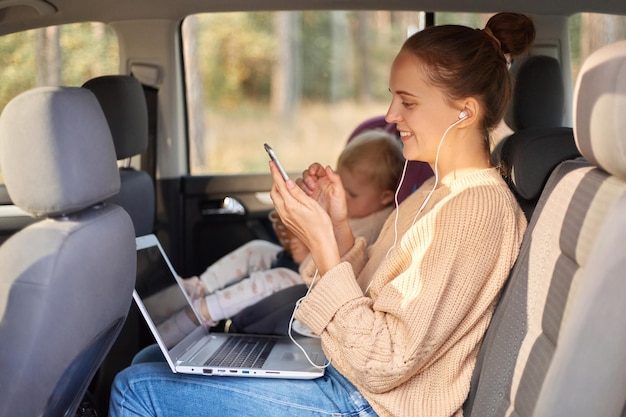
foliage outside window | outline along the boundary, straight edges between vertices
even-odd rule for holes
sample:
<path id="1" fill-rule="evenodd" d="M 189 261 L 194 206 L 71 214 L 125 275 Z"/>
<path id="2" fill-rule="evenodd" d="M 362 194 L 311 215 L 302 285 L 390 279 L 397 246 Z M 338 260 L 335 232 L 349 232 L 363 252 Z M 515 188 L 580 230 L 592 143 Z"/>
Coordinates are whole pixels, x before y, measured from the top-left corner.
<path id="1" fill-rule="evenodd" d="M 33 30 L 7 35 L 0 37 L 0 77 L 3 81 L 0 85 L 0 111 L 14 97 L 20 93 L 37 86 L 52 85 L 79 86 L 89 79 L 101 75 L 118 73 L 119 59 L 117 39 L 113 31 L 103 23 L 79 23 Z"/>
<path id="2" fill-rule="evenodd" d="M 352 130 L 365 119 L 385 114 L 389 102 L 388 75 L 390 64 L 407 35 L 423 27 L 424 14 L 419 12 L 357 11 L 305 11 L 289 12 L 222 13 L 197 15 L 185 20 L 183 27 L 188 102 L 191 174 L 268 173 L 267 158 L 262 146 L 265 141 L 273 146 L 288 171 L 299 172 L 313 161 L 334 165 Z"/>
<path id="3" fill-rule="evenodd" d="M 38 86 L 54 85 L 79 86 L 89 79 L 97 76 L 118 73 L 119 59 L 117 38 L 112 30 L 102 23 L 79 23 L 32 30 L 6 35 L 0 37 L 0 108 L 0 112 L 12 98 L 23 92 Z M 0 172 L 0 184 L 3 182 Z"/>
<path id="4" fill-rule="evenodd" d="M 267 159 L 262 149 L 262 142 L 272 143 L 288 170 L 298 172 L 312 160 L 333 165 L 352 129 L 365 119 L 385 113 L 390 98 L 387 90 L 389 65 L 405 37 L 424 26 L 424 14 L 419 12 L 359 11 L 306 11 L 298 12 L 215 13 L 191 16 L 185 20 L 183 27 L 189 118 L 191 174 L 267 172 Z M 15 95 L 34 87 L 44 85 L 78 86 L 94 76 L 118 73 L 119 61 L 117 40 L 113 31 L 102 23 L 78 23 L 0 36 L 0 111 Z M 572 71 L 574 81 L 584 59 L 600 46 L 626 38 L 626 16 L 583 13 L 571 17 L 569 23 Z M 435 24 L 457 23 L 481 28 L 490 15 L 466 13 L 436 13 Z"/>
<path id="5" fill-rule="evenodd" d="M 183 30 L 187 83 L 191 174 L 222 174 L 267 172 L 267 159 L 262 148 L 263 142 L 268 142 L 275 148 L 287 170 L 299 173 L 312 160 L 333 166 L 352 129 L 365 119 L 385 113 L 388 105 L 388 70 L 392 60 L 406 36 L 424 27 L 424 14 L 419 12 L 359 11 L 307 11 L 299 12 L 222 13 L 195 15 L 185 20 Z M 605 44 L 625 38 L 626 17 L 584 13 L 570 18 L 570 29 L 573 79 L 575 80 L 581 63 L 592 51 Z M 491 14 L 459 13 L 435 13 L 435 24 L 462 24 L 479 28 L 484 26 Z"/>
<path id="6" fill-rule="evenodd" d="M 592 52 L 603 46 L 622 40 L 626 39 L 626 16 L 589 13 L 582 13 L 572 16 L 569 20 L 569 32 L 571 49 L 570 54 L 572 62 L 572 79 L 575 80 L 584 61 Z"/>

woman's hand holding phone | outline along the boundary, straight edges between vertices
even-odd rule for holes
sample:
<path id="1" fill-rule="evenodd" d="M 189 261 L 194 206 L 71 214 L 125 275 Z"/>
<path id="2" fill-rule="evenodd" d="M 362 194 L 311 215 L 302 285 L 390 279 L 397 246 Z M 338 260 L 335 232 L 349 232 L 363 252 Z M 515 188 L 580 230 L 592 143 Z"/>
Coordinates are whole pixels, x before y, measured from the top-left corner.
<path id="1" fill-rule="evenodd" d="M 270 194 L 276 210 L 286 226 L 304 245 L 310 249 L 312 257 L 320 273 L 323 274 L 331 268 L 339 263 L 340 259 L 334 236 L 332 224 L 330 218 L 324 209 L 317 201 L 306 194 L 303 190 L 287 177 L 286 181 L 276 158 L 268 151 L 272 160 L 270 167 L 274 181 Z"/>

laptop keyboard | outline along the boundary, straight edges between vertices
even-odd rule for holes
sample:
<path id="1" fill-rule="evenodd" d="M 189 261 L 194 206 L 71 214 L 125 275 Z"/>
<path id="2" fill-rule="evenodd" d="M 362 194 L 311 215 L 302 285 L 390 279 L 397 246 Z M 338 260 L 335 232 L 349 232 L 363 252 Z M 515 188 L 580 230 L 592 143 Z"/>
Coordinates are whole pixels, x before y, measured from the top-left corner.
<path id="1" fill-rule="evenodd" d="M 205 363 L 206 366 L 212 366 L 246 368 L 260 368 L 264 363 L 278 338 L 273 338 L 249 336 L 233 337 L 228 339 Z"/>

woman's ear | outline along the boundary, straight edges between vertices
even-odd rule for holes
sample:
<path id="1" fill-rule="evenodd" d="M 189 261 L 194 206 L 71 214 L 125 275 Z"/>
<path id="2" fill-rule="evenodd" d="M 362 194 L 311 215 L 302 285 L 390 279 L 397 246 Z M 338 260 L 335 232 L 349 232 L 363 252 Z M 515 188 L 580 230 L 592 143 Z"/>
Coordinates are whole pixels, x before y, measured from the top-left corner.
<path id="1" fill-rule="evenodd" d="M 472 122 L 477 119 L 475 118 L 479 111 L 480 106 L 477 100 L 471 97 L 461 100 L 462 106 L 462 112 L 465 120 Z"/>

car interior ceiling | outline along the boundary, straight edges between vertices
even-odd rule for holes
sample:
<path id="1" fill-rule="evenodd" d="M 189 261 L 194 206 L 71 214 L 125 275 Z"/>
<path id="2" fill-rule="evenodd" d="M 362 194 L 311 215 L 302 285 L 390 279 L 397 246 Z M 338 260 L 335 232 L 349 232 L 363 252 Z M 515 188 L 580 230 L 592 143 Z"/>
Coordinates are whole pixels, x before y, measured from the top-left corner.
<path id="1" fill-rule="evenodd" d="M 64 21 L 96 21 L 111 22 L 122 20 L 142 19 L 146 17 L 141 6 L 121 0 L 113 0 L 102 3 L 89 3 L 72 0 L 57 0 L 53 1 L 35 0 L 17 0 L 0 4 L 3 13 L 0 34 L 63 23 L 55 13 L 62 10 Z M 553 2 L 547 2 L 540 0 L 530 0 L 519 6 L 513 6 L 508 2 L 501 0 L 488 0 L 468 7 L 467 3 L 461 0 L 424 0 L 417 3 L 407 4 L 406 0 L 389 0 L 384 3 L 384 10 L 418 10 L 454 11 L 490 12 L 503 10 L 540 15 L 568 16 L 579 12 L 592 11 L 599 13 L 626 14 L 626 4 L 606 0 L 602 2 L 562 2 L 557 5 Z M 176 1 L 176 7 L 172 8 L 171 3 L 166 0 L 151 1 L 149 19 L 168 19 L 179 20 L 190 14 L 207 11 L 220 12 L 258 10 L 259 6 L 252 2 L 235 2 L 224 0 L 202 3 L 192 0 Z M 271 0 L 263 2 L 263 10 L 319 10 L 328 9 L 327 1 L 320 0 L 298 0 L 292 1 Z M 330 9 L 339 10 L 380 10 L 381 5 L 379 0 L 361 0 L 357 2 L 345 1 L 334 2 Z M 33 11 L 38 15 L 38 19 L 31 19 Z"/>

